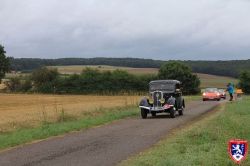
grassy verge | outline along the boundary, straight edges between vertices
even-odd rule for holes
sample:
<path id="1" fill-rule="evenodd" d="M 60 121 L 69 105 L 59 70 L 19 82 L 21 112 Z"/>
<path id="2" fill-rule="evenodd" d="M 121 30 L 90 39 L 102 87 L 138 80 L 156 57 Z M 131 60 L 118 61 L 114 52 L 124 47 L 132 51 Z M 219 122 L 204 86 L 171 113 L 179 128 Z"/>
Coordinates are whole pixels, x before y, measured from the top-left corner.
<path id="1" fill-rule="evenodd" d="M 70 132 L 71 131 L 76 131 L 86 129 L 95 126 L 101 125 L 115 120 L 120 119 L 127 117 L 134 116 L 138 115 L 138 108 L 134 106 L 129 106 L 131 107 L 118 108 L 102 110 L 98 111 L 100 113 L 93 115 L 87 115 L 83 118 L 81 119 L 77 119 L 73 120 L 69 117 L 68 121 L 66 116 L 63 118 L 65 119 L 60 122 L 56 123 L 50 123 L 44 122 L 41 126 L 34 128 L 22 128 L 12 132 L 8 133 L 1 133 L 0 136 L 0 149 L 2 149 L 15 146 L 36 140 L 43 139 L 53 136 L 55 136 Z"/>
<path id="2" fill-rule="evenodd" d="M 220 108 L 220 110 L 213 114 L 200 121 L 196 122 L 192 125 L 174 133 L 173 135 L 159 142 L 158 144 L 144 152 L 127 160 L 122 162 L 121 165 L 133 165 L 137 166 L 142 165 L 155 166 L 159 165 L 166 166 L 170 166 L 183 165 L 187 166 L 192 165 L 235 165 L 229 157 L 227 150 L 227 143 L 229 139 L 236 138 L 250 140 L 250 97 L 245 97 L 244 99 L 233 103 L 228 103 Z M 243 163 L 242 161 L 242 166 L 250 165 L 250 157 L 248 157 Z"/>

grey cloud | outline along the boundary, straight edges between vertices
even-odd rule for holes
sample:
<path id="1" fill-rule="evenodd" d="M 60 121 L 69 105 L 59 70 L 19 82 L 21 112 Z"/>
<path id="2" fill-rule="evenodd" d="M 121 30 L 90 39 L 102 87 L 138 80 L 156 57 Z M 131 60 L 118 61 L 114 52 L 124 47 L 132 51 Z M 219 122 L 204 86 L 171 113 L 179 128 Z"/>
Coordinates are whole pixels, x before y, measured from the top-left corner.
<path id="1" fill-rule="evenodd" d="M 25 0 L 21 1 L 15 0 L 2 0 L 0 8 L 0 41 L 5 47 L 9 56 L 20 57 L 35 57 L 48 58 L 71 57 L 98 57 L 102 56 L 115 57 L 138 57 L 143 58 L 166 59 L 245 59 L 249 58 L 250 46 L 250 24 L 249 20 L 250 10 L 250 2 L 246 0 L 191 0 L 187 1 L 175 0 L 107 0 L 103 1 L 93 0 L 75 0 L 71 1 L 65 0 Z"/>

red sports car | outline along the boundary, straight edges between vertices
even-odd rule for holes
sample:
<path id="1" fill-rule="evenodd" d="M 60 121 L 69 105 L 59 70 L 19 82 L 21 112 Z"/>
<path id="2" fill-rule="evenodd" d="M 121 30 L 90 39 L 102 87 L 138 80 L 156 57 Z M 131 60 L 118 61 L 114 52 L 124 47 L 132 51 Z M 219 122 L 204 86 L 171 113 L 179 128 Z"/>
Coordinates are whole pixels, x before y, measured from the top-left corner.
<path id="1" fill-rule="evenodd" d="M 226 99 L 226 93 L 224 89 L 219 89 L 218 92 L 220 93 L 220 97 L 224 99 Z"/>
<path id="2" fill-rule="evenodd" d="M 203 101 L 210 100 L 215 100 L 220 101 L 221 97 L 221 96 L 217 88 L 206 88 L 204 92 L 203 93 Z"/>

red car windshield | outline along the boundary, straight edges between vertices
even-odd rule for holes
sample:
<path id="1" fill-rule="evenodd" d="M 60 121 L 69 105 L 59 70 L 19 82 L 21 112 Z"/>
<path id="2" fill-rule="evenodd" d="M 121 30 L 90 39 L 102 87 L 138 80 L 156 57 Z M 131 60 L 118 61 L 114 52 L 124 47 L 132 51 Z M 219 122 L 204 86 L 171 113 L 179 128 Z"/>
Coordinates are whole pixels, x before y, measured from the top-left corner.
<path id="1" fill-rule="evenodd" d="M 213 93 L 218 92 L 218 89 L 214 88 L 209 88 L 205 89 L 205 92 L 209 93 Z"/>

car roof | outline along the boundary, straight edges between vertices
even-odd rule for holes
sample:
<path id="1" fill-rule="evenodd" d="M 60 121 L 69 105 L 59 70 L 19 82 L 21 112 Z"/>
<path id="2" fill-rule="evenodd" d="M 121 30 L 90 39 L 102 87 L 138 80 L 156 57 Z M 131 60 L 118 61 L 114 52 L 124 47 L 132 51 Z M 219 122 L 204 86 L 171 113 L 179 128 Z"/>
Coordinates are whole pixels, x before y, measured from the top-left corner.
<path id="1" fill-rule="evenodd" d="M 181 82 L 177 80 L 155 80 L 153 81 L 152 81 L 148 84 L 161 83 L 169 83 L 176 84 L 180 84 Z"/>

